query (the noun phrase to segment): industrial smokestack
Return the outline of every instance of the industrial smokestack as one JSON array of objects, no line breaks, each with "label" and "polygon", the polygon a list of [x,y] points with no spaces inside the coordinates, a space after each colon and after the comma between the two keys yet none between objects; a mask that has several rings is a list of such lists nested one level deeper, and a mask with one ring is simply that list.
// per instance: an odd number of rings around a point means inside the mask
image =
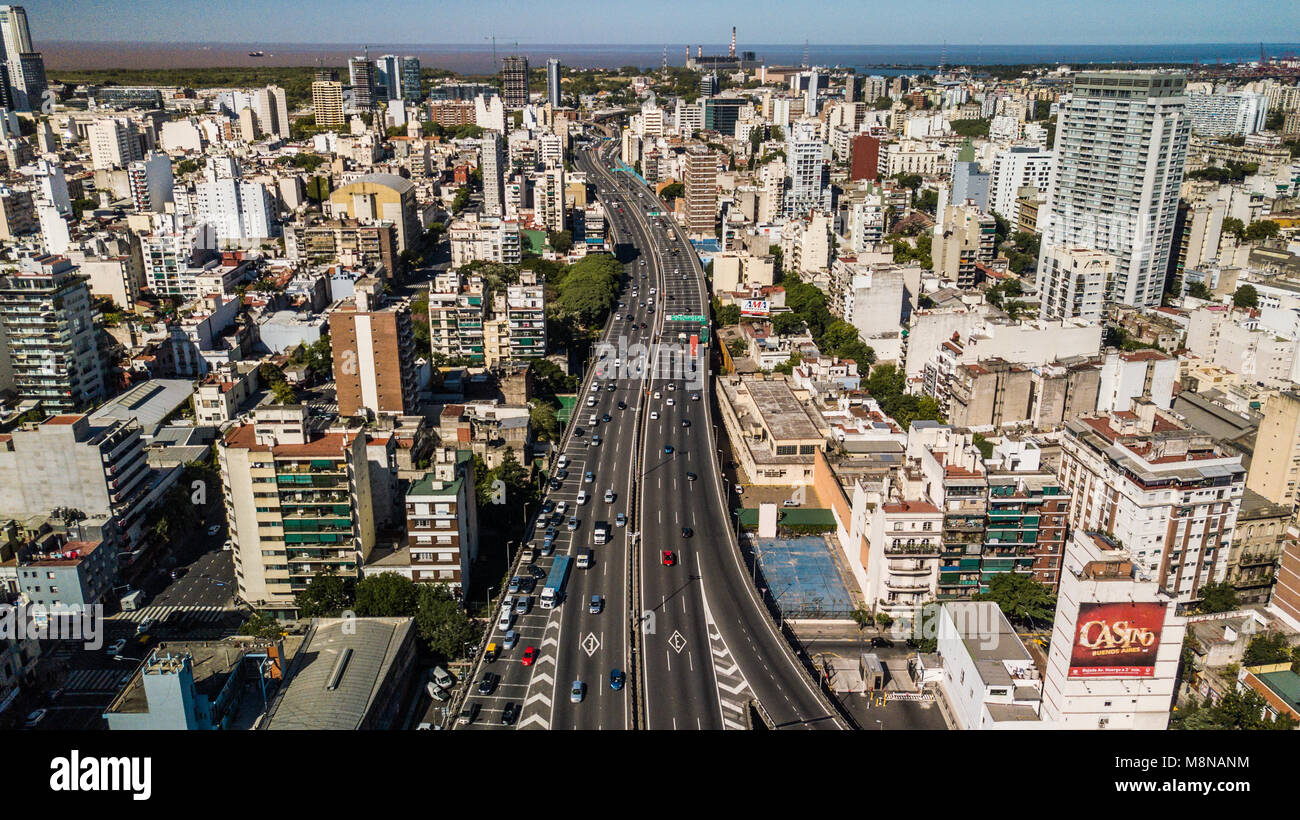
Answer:
[{"label": "industrial smokestack", "polygon": [[734,58],[736,53],[736,27],[733,25],[729,55],[732,58]]}]

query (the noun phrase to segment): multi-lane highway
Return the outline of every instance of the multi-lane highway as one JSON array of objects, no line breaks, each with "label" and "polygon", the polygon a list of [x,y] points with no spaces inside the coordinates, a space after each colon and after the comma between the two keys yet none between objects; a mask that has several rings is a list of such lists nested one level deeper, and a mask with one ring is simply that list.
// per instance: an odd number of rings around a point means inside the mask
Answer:
[{"label": "multi-lane highway", "polygon": [[[641,181],[617,167],[616,143],[608,142],[577,152],[576,163],[595,186],[626,271],[623,289],[582,386],[580,399],[563,444],[567,475],[548,491],[548,501],[567,505],[561,520],[539,519],[531,543],[540,548],[547,526],[555,526],[555,553],[573,559],[591,549],[592,567],[571,570],[564,602],[554,610],[533,609],[515,618],[516,646],[477,668],[501,676],[490,693],[478,694],[478,680],[471,681],[467,703],[479,703],[478,727],[499,726],[507,703],[519,709],[513,724],[521,729],[744,729],[749,701],[757,700],[778,728],[844,728],[772,625],[748,579],[727,513],[729,499],[719,470],[706,342],[698,338],[705,326],[699,320],[668,320],[670,316],[708,316],[708,294],[700,261],[671,218],[651,216],[665,207]],[[608,521],[612,538],[604,546],[592,543],[595,522]],[[626,673],[627,685],[617,692],[609,684],[613,668]],[[578,703],[570,699],[573,682],[582,681],[586,692]],[[535,566],[548,573],[555,559],[542,555]],[[592,612],[591,596],[601,596],[600,612]],[[627,527],[614,526],[619,512],[627,517]],[[579,519],[576,530],[566,527],[571,514]],[[531,647],[532,664],[523,666],[524,653]],[[545,581],[539,577],[533,600]],[[503,632],[493,630],[499,647]]]}]

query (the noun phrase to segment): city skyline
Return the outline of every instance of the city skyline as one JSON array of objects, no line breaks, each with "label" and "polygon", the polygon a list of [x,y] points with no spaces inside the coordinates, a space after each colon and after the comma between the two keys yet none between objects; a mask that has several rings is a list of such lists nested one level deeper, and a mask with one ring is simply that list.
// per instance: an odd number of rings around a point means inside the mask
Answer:
[{"label": "city skyline", "polygon": [[[501,16],[528,10],[520,3],[506,2],[455,13],[454,19],[440,19],[434,10],[411,0],[386,0],[361,7],[332,0],[311,4],[312,14],[304,19],[305,4],[291,0],[266,3],[238,0],[221,5],[144,0],[131,4],[132,14],[123,14],[122,6],[102,0],[86,0],[68,8],[30,4],[29,17],[51,40],[68,41],[258,43],[340,42],[342,38],[390,42],[480,43],[495,36],[499,43],[558,42],[621,45],[638,42],[719,40],[734,25],[740,29],[741,40],[750,44],[791,45],[817,39],[822,31],[833,30],[841,41],[875,44],[925,45],[943,42],[996,45],[1030,42],[1058,45],[1123,44],[1217,44],[1257,42],[1288,26],[1278,5],[1260,0],[1237,3],[1228,19],[1209,0],[1156,0],[1137,9],[1118,0],[1100,0],[1084,7],[1059,0],[970,3],[957,10],[941,0],[925,0],[894,9],[875,9],[869,20],[853,18],[858,8],[846,0],[822,3],[815,12],[790,19],[787,5],[768,0],[746,3],[722,3],[704,7],[678,0],[662,3],[651,21],[643,19],[643,7],[629,3],[603,7],[601,16],[589,16],[582,4],[569,0],[550,3],[544,18],[529,22],[527,38],[518,31],[498,31]],[[1141,33],[1125,37],[1113,24],[1119,13],[1126,22],[1122,31]],[[194,37],[206,27],[222,33],[217,37]],[[1300,21],[1300,11],[1292,9],[1292,27]],[[420,14],[431,12],[427,26],[419,22]],[[624,36],[625,31],[637,31],[638,39]],[[676,23],[689,18],[689,27]]]}]

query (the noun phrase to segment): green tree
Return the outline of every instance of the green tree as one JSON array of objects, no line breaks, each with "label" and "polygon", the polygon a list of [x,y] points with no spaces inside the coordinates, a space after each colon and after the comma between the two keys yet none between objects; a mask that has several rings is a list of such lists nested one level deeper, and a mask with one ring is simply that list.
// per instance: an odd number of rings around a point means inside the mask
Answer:
[{"label": "green tree", "polygon": [[238,630],[239,635],[251,636],[267,640],[276,640],[284,634],[284,626],[276,619],[262,613],[254,613]]},{"label": "green tree", "polygon": [[1170,724],[1171,730],[1293,730],[1296,722],[1287,715],[1280,715],[1276,721],[1264,717],[1267,704],[1259,693],[1251,690],[1244,693],[1233,687],[1222,694],[1216,705],[1207,698],[1203,704],[1193,703],[1175,713]]},{"label": "green tree", "polygon": [[1200,612],[1208,614],[1235,611],[1239,605],[1239,600],[1236,590],[1231,584],[1224,582],[1211,582],[1201,586],[1200,590],[1202,598],[1199,606]]},{"label": "green tree", "polygon": [[771,322],[773,333],[780,336],[797,334],[802,332],[806,329],[806,325],[802,318],[792,312],[776,314],[772,319]]},{"label": "green tree", "polygon": [[1213,300],[1213,294],[1204,282],[1197,281],[1188,283],[1186,290],[1187,295],[1199,299],[1209,301]]},{"label": "green tree", "polygon": [[568,253],[571,249],[573,245],[572,233],[568,230],[557,232],[548,232],[547,236],[547,240],[553,250],[557,253],[563,255]]},{"label": "green tree", "polygon": [[297,389],[287,381],[282,380],[271,384],[271,391],[274,403],[282,405],[292,405],[298,403],[298,396]]},{"label": "green tree", "polygon": [[739,323],[741,317],[739,305],[731,304],[720,306],[715,312],[715,316],[717,323],[721,326],[731,326]]},{"label": "green tree", "polygon": [[387,572],[362,578],[355,586],[356,614],[363,617],[407,617],[415,615],[417,607],[417,588],[412,580],[398,573]]},{"label": "green tree", "polygon": [[748,354],[748,346],[742,339],[732,339],[727,345],[729,353],[734,357],[742,357]]},{"label": "green tree", "polygon": [[469,203],[471,196],[471,190],[467,187],[461,187],[457,192],[453,200],[451,208],[453,214],[458,214],[465,209]]},{"label": "green tree", "polygon": [[850,613],[850,617],[858,626],[861,631],[872,623],[872,617],[868,610],[861,608],[857,608]]},{"label": "green tree", "polygon": [[666,201],[673,198],[681,197],[685,195],[685,189],[684,184],[680,182],[676,182],[666,186],[660,193],[660,198]]},{"label": "green tree", "polygon": [[80,198],[73,200],[71,204],[74,218],[78,220],[82,219],[85,212],[93,210],[98,207],[98,201],[90,198]]},{"label": "green tree", "polygon": [[435,586],[421,585],[418,592],[418,601],[415,616],[415,625],[418,633],[425,641],[436,658],[447,660],[455,659],[464,656],[466,644],[475,640],[479,634],[477,627],[469,620],[460,604],[443,583]]},{"label": "green tree", "polygon": [[1285,662],[1291,659],[1291,648],[1286,638],[1279,632],[1269,631],[1254,636],[1249,643],[1243,655],[1242,664],[1247,667]]},{"label": "green tree", "polygon": [[539,400],[534,402],[530,410],[529,419],[538,441],[558,442],[562,437],[563,431],[556,414],[555,408],[547,402]]},{"label": "green tree", "polygon": [[306,588],[295,595],[295,602],[299,612],[299,617],[306,619],[318,617],[336,617],[345,610],[351,609],[355,600],[355,581],[328,570],[316,576],[309,582]]},{"label": "green tree", "polygon": [[1233,300],[1234,306],[1242,308],[1257,308],[1259,304],[1257,289],[1251,285],[1247,284],[1242,286],[1234,293]]},{"label": "green tree", "polygon": [[1251,223],[1244,232],[1244,238],[1248,241],[1255,242],[1259,242],[1276,237],[1280,230],[1279,224],[1270,220],[1260,220]]},{"label": "green tree", "polygon": [[1242,220],[1232,217],[1227,217],[1222,221],[1221,230],[1224,233],[1229,233],[1234,235],[1239,239],[1244,238],[1246,230]]},{"label": "green tree", "polygon": [[973,596],[973,600],[995,602],[1011,622],[1031,627],[1049,624],[1053,621],[1056,602],[1055,596],[1044,586],[1027,573],[1005,572],[993,576],[988,585],[990,591]]}]

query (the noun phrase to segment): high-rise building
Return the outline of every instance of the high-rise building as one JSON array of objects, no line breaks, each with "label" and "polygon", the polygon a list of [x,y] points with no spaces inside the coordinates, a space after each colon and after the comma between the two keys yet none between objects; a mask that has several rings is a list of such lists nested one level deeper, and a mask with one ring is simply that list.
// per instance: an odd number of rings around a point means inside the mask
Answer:
[{"label": "high-rise building", "polygon": [[450,361],[464,361],[480,365],[485,362],[484,339],[484,326],[485,308],[483,280],[479,277],[463,276],[453,270],[436,276],[430,287],[429,298],[430,347],[433,354]]},{"label": "high-rise building", "polygon": [[261,183],[243,180],[236,160],[232,157],[210,157],[205,172],[205,181],[196,184],[194,200],[196,220],[211,229],[217,239],[235,241],[272,237],[272,202],[265,188]]},{"label": "high-rise building", "polygon": [[528,85],[529,81],[529,67],[527,58],[522,56],[508,56],[502,59],[501,75],[502,83],[502,97],[504,105],[507,110],[517,110],[527,106],[529,99]]},{"label": "high-rise building", "polygon": [[1017,201],[1021,187],[1032,187],[1046,191],[1050,184],[1053,153],[1031,146],[1012,146],[995,154],[990,178],[989,209],[1009,221],[1016,220],[1018,210]]},{"label": "high-rise building", "polygon": [[504,173],[505,157],[503,152],[501,135],[494,131],[486,131],[480,142],[480,166],[483,188],[483,214],[490,216],[504,216]]},{"label": "high-rise building", "polygon": [[565,230],[567,224],[565,201],[565,172],[562,164],[548,168],[537,176],[534,188],[534,221],[543,229],[549,232],[560,232]]},{"label": "high-rise building", "polygon": [[1060,100],[1052,182],[1043,223],[1043,254],[1052,246],[1102,249],[1116,256],[1116,272],[1108,286],[1106,300],[1142,307],[1158,305],[1163,293],[1190,133],[1184,74],[1170,72],[1085,72],[1077,73],[1070,93]]},{"label": "high-rise building", "polygon": [[400,66],[401,76],[400,86],[402,98],[409,102],[419,102],[423,97],[421,71],[421,64],[419,58],[411,56],[401,58]]},{"label": "high-rise building", "polygon": [[561,66],[559,59],[552,58],[547,60],[547,100],[554,107],[560,107],[562,103]]},{"label": "high-rise building", "polygon": [[982,212],[988,213],[990,175],[982,171],[975,159],[973,146],[968,142],[960,149],[957,160],[954,164],[952,176],[953,184],[950,204],[961,205],[971,202]]},{"label": "high-rise building", "polygon": [[128,163],[142,157],[139,135],[133,122],[125,117],[103,118],[88,126],[87,133],[91,152],[93,169],[105,169],[124,168]]},{"label": "high-rise building", "polygon": [[1083,248],[1069,248],[1053,246],[1041,255],[1038,282],[1040,294],[1040,316],[1046,319],[1079,319],[1099,323],[1104,317],[1104,296],[1107,284],[1115,269],[1115,257],[1107,252]]},{"label": "high-rise building", "polygon": [[943,279],[962,289],[974,288],[983,279],[977,267],[992,262],[996,254],[996,221],[976,207],[967,205],[957,205],[942,209],[942,219],[933,229],[932,249],[933,269]]},{"label": "high-rise building", "polygon": [[879,162],[881,140],[877,137],[863,133],[853,138],[851,146],[850,179],[854,181],[859,180],[869,180],[873,181],[877,178]]},{"label": "high-rise building", "polygon": [[787,218],[803,216],[813,209],[832,210],[832,193],[829,184],[829,170],[825,155],[825,145],[820,139],[816,121],[800,120],[793,125],[793,132],[787,142],[787,176],[784,211]]},{"label": "high-rise building", "polygon": [[47,86],[42,55],[34,48],[24,7],[15,5],[0,5],[0,38],[3,49],[0,59],[8,74],[8,82],[6,90],[11,98],[8,107],[24,111],[40,110]]},{"label": "high-rise building", "polygon": [[453,589],[464,589],[471,581],[470,572],[478,552],[479,536],[473,462],[470,450],[438,450],[434,470],[411,484],[405,496],[405,507],[412,582],[421,583],[441,583]]},{"label": "high-rise building", "polygon": [[349,60],[349,68],[350,84],[353,90],[353,97],[356,108],[365,111],[374,109],[380,93],[378,78],[378,70],[375,62],[365,57],[355,57]]},{"label": "high-rise building", "polygon": [[1198,135],[1216,137],[1249,135],[1264,129],[1269,109],[1267,97],[1263,94],[1246,91],[1227,93],[1214,93],[1192,92],[1188,94],[1188,113],[1191,119],[1191,130]]},{"label": "high-rise building", "polygon": [[55,413],[71,412],[97,403],[105,397],[105,383],[92,313],[91,295],[86,280],[68,259],[57,255],[22,259],[20,269],[0,274],[0,348],[7,351],[15,392],[23,399],[41,401],[43,411]]},{"label": "high-rise building", "polygon": [[383,56],[376,61],[376,100],[393,100],[401,98],[401,58],[396,55],[389,54]]},{"label": "high-rise building", "polygon": [[315,123],[318,127],[342,127],[346,122],[343,111],[342,94],[342,84],[336,80],[318,80],[312,83],[312,95]]},{"label": "high-rise building", "polygon": [[387,302],[379,278],[363,277],[354,284],[354,297],[338,305],[329,315],[333,369],[339,412],[342,416],[412,413],[416,411],[418,386],[415,365],[415,351],[409,303],[405,301]]},{"label": "high-rise building", "polygon": [[233,427],[218,443],[218,457],[234,559],[237,597],[267,612],[295,612],[294,597],[321,573],[330,572],[355,579],[374,545],[376,532],[366,434],[357,432],[320,432],[307,425],[307,407],[264,405],[257,410],[253,422]]},{"label": "high-rise building", "polygon": [[713,153],[701,147],[697,147],[685,156],[684,185],[685,189],[687,234],[696,238],[711,238],[716,235],[715,228],[718,192],[717,177],[718,171],[717,158]]},{"label": "high-rise building", "polygon": [[144,159],[133,161],[127,166],[128,176],[134,209],[138,212],[164,212],[166,204],[173,201],[173,174],[170,158],[166,154],[159,151],[151,151]]},{"label": "high-rise building", "polygon": [[290,134],[290,122],[285,89],[274,85],[270,85],[256,92],[254,109],[257,119],[258,126],[263,134],[272,134],[287,139]]},{"label": "high-rise building", "polygon": [[508,286],[505,299],[506,319],[508,326],[509,352],[512,359],[540,358],[546,356],[546,330],[544,285],[538,279],[535,271],[521,271],[519,284]]},{"label": "high-rise building", "polygon": [[701,73],[699,84],[699,97],[706,98],[718,95],[720,83],[716,72]]}]

